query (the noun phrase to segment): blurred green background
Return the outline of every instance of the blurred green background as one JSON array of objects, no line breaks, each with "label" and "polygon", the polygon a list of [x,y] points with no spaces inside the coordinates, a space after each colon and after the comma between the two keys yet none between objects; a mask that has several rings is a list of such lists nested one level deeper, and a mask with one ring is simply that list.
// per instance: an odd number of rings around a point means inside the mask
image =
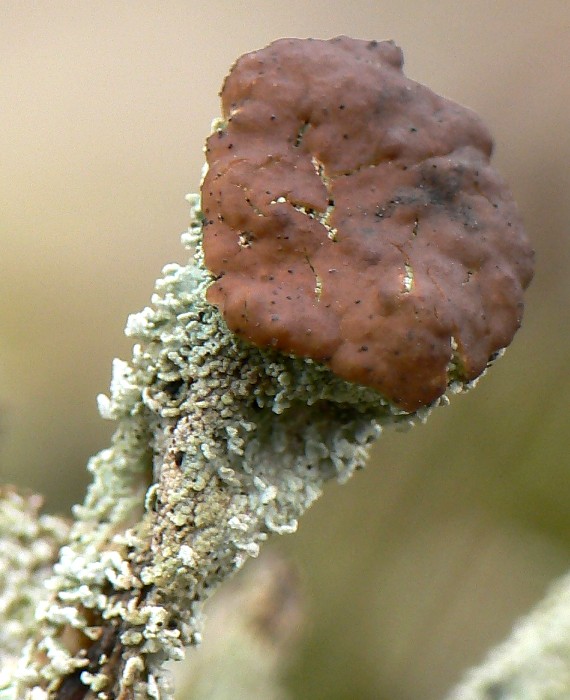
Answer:
[{"label": "blurred green background", "polygon": [[290,554],[303,571],[308,611],[305,635],[289,673],[294,698],[409,700],[437,698],[508,631],[516,618],[543,595],[547,583],[570,564],[570,480],[568,474],[569,419],[566,403],[570,386],[568,311],[570,300],[570,128],[570,4],[564,0],[367,1],[243,0],[236,2],[21,1],[1,0],[0,15],[0,478],[46,493],[50,510],[66,511],[84,493],[86,458],[107,444],[113,426],[98,419],[94,396],[107,390],[113,356],[129,357],[131,347],[121,333],[127,314],[145,306],[163,263],[186,260],[178,239],[188,215],[184,194],[199,187],[203,140],[218,109],[218,87],[236,57],[281,36],[328,37],[343,33],[365,39],[393,39],[405,49],[407,75],[480,112],[497,138],[496,164],[513,188],[537,251],[538,271],[528,297],[525,322],[512,347],[472,394],[458,397],[424,426],[405,434],[387,434],[376,447],[369,468],[343,488],[334,485],[302,521],[299,534],[272,544]]}]

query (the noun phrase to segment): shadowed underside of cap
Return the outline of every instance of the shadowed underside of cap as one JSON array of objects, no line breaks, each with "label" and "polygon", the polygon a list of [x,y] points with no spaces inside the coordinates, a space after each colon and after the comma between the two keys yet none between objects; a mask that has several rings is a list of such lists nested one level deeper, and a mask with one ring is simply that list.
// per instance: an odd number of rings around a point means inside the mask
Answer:
[{"label": "shadowed underside of cap", "polygon": [[369,42],[342,37],[326,41],[283,39],[237,60],[221,92],[223,119],[206,143],[208,169],[202,188],[205,264],[216,278],[206,293],[209,301],[219,307],[230,329],[250,343],[321,362],[344,379],[372,387],[405,411],[414,411],[442,396],[451,380],[468,382],[480,375],[493,355],[508,345],[522,320],[522,293],[532,277],[533,257],[510,191],[489,163],[493,143],[485,126],[473,112],[441,97],[403,76],[401,51],[391,42]]}]

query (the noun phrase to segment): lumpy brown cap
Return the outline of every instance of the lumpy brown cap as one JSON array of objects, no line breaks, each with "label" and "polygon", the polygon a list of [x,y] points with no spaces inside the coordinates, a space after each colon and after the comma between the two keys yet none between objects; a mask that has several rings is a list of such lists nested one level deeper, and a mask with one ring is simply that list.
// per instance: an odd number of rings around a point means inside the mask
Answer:
[{"label": "lumpy brown cap", "polygon": [[205,264],[216,277],[206,295],[221,311],[230,329],[251,343],[321,362],[345,380],[372,387],[405,411],[414,411],[442,396],[451,380],[471,381],[481,374],[494,354],[509,344],[521,322],[523,308],[522,293],[532,278],[533,258],[512,195],[489,163],[493,142],[484,124],[473,112],[446,99],[404,76],[402,51],[391,42],[370,42],[341,37],[330,40],[283,39],[237,60],[221,92],[223,119],[206,144],[208,168],[202,187]]}]

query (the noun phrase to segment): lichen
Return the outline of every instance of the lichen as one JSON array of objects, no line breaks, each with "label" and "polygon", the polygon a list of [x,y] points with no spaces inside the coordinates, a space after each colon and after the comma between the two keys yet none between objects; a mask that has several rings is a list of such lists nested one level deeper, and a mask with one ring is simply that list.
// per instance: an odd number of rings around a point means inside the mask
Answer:
[{"label": "lichen", "polygon": [[58,550],[68,536],[69,524],[61,518],[38,514],[43,500],[38,496],[21,494],[11,487],[0,487],[0,698],[8,685],[18,663],[18,659],[27,640],[34,635],[35,627],[35,609],[43,595],[45,581],[57,556]]},{"label": "lichen", "polygon": [[528,614],[516,623],[508,638],[489,652],[481,665],[468,671],[460,683],[446,696],[446,700],[565,700],[570,697],[570,575],[566,574],[553,584],[543,600]]},{"label": "lichen", "polygon": [[253,347],[230,333],[218,310],[204,299],[212,278],[204,266],[200,240],[202,219],[197,196],[193,196],[191,226],[182,241],[196,250],[188,266],[167,265],[157,283],[151,306],[128,318],[126,333],[136,341],[130,363],[115,361],[109,397],[99,397],[100,414],[119,423],[110,447],[92,458],[88,467],[94,478],[83,504],[74,508],[75,523],[48,585],[51,595],[38,608],[39,629],[34,641],[25,648],[18,673],[18,697],[34,698],[41,689],[50,698],[64,697],[72,687],[102,700],[124,693],[133,698],[169,698],[172,690],[164,662],[182,658],[185,646],[199,644],[202,625],[201,605],[217,586],[257,553],[270,534],[294,532],[301,514],[320,496],[328,479],[346,480],[365,463],[368,447],[386,425],[405,426],[426,418],[429,408],[410,415],[395,407],[371,389],[348,383],[317,363]]},{"label": "lichen", "polygon": [[205,265],[216,275],[206,294],[235,334],[258,345],[318,361],[349,382],[369,386],[409,413],[430,405],[455,382],[469,383],[478,377],[496,351],[508,346],[521,323],[524,291],[532,279],[534,255],[510,190],[491,164],[492,138],[482,120],[470,110],[440,96],[404,75],[402,51],[391,42],[364,41],[341,36],[330,39],[281,39],[238,59],[225,80],[220,95],[225,127],[217,123],[206,143],[207,172],[202,185]]}]

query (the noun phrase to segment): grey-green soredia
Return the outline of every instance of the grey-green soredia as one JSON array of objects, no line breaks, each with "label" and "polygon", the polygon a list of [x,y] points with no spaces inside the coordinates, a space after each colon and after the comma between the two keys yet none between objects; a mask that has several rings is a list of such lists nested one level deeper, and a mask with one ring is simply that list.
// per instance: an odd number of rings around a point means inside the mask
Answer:
[{"label": "grey-green soredia", "polygon": [[[194,260],[187,266],[167,265],[149,307],[128,319],[126,333],[137,341],[130,364],[115,360],[110,397],[98,397],[102,416],[119,422],[111,447],[94,456],[88,466],[94,477],[84,504],[73,509],[76,520],[49,585],[54,597],[40,606],[41,641],[27,645],[20,666],[18,692],[32,699],[64,697],[63,690],[82,683],[91,688],[100,699],[113,697],[128,688],[135,698],[170,698],[168,675],[163,669],[164,661],[182,658],[184,646],[200,642],[200,606],[217,585],[255,555],[270,533],[294,533],[299,517],[321,495],[324,483],[333,477],[343,482],[365,463],[368,447],[386,425],[407,426],[428,416],[428,408],[411,415],[389,404],[376,391],[345,382],[314,362],[254,348],[229,332],[217,309],[205,301],[204,292],[213,279],[202,264],[200,199],[193,195],[191,227],[183,239],[187,247],[196,246]],[[89,641],[90,655],[72,634],[70,628],[81,632]],[[118,676],[113,655],[118,643],[124,656]]]}]

